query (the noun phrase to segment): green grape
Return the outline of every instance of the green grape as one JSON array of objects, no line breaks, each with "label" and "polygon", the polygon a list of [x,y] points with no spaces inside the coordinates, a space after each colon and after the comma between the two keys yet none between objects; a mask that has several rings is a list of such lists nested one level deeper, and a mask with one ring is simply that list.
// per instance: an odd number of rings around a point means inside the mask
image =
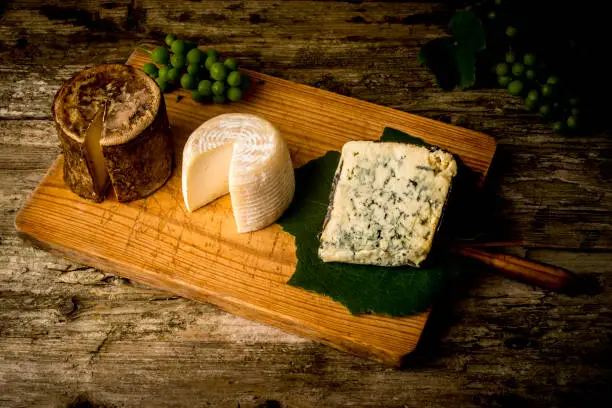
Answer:
[{"label": "green grape", "polygon": [[575,117],[575,118],[579,116],[580,112],[579,109],[574,107],[574,108],[571,109],[571,115]]},{"label": "green grape", "polygon": [[192,48],[187,54],[187,60],[189,64],[198,64],[198,65],[202,63],[204,59],[204,53],[198,48]]},{"label": "green grape", "polygon": [[570,106],[577,106],[578,104],[578,99],[576,98],[570,98],[569,101]]},{"label": "green grape", "polygon": [[572,130],[577,128],[578,125],[576,117],[572,116],[569,116],[567,119],[567,127]]},{"label": "green grape", "polygon": [[171,47],[172,52],[175,54],[184,54],[185,50],[185,43],[184,41],[179,39],[172,42]]},{"label": "green grape", "polygon": [[496,17],[496,13],[494,11],[490,11],[492,12],[489,12],[488,17],[490,20],[494,20]]},{"label": "green grape", "polygon": [[506,35],[509,37],[513,37],[517,34],[517,30],[516,28],[512,26],[508,26],[506,30]]},{"label": "green grape", "polygon": [[154,78],[158,76],[158,69],[155,64],[151,63],[145,63],[142,68],[145,73]]},{"label": "green grape", "polygon": [[222,94],[220,95],[214,95],[213,98],[213,103],[218,104],[222,104],[226,102],[226,96]]},{"label": "green grape", "polygon": [[536,75],[534,70],[532,69],[528,69],[525,73],[526,78],[530,80],[531,80],[535,79]]},{"label": "green grape", "polygon": [[235,87],[240,86],[241,84],[242,76],[239,72],[235,71],[232,72],[231,71],[227,78],[227,82],[230,86]]},{"label": "green grape", "polygon": [[520,63],[516,62],[518,63],[514,63],[512,67],[512,72],[514,76],[518,77],[522,75],[524,71],[524,65]]},{"label": "green grape", "polygon": [[236,71],[238,66],[235,58],[229,58],[224,61],[224,64],[228,70],[232,71]]},{"label": "green grape", "polygon": [[173,34],[167,34],[165,38],[165,43],[169,46],[171,46],[174,41],[176,40],[176,36]]},{"label": "green grape", "polygon": [[553,132],[558,133],[559,133],[563,132],[564,128],[563,122],[557,121],[553,123],[552,128]]},{"label": "green grape", "polygon": [[548,78],[547,81],[548,84],[553,85],[558,84],[559,80],[560,79],[556,76],[552,76]]},{"label": "green grape", "polygon": [[550,105],[546,104],[547,105],[543,105],[539,108],[539,112],[542,117],[543,118],[547,118],[549,117],[551,113],[551,109]]},{"label": "green grape", "polygon": [[239,101],[242,97],[242,92],[240,88],[236,87],[230,87],[227,93],[227,96],[229,100],[234,102]]},{"label": "green grape", "polygon": [[168,74],[170,70],[170,69],[166,64],[159,69],[158,76],[163,80],[168,81]]},{"label": "green grape", "polygon": [[506,53],[505,57],[505,61],[510,64],[514,63],[516,59],[515,53],[511,50],[510,50]]},{"label": "green grape", "polygon": [[525,54],[523,58],[524,65],[531,66],[535,65],[536,60],[534,55],[532,54]]},{"label": "green grape", "polygon": [[191,97],[194,101],[198,102],[202,102],[205,100],[205,96],[198,92],[198,90],[193,90],[191,93]]},{"label": "green grape", "polygon": [[504,76],[508,74],[509,69],[507,64],[502,62],[502,63],[497,64],[496,68],[495,69],[497,75],[500,76]]},{"label": "green grape", "polygon": [[223,63],[219,62],[215,62],[210,68],[210,74],[212,78],[218,81],[224,81],[227,76],[227,70]]},{"label": "green grape", "polygon": [[535,111],[537,108],[537,102],[536,100],[528,99],[525,101],[527,108],[531,111]]},{"label": "green grape", "polygon": [[530,100],[534,101],[534,102],[538,100],[539,94],[537,90],[533,89],[529,91],[527,95],[527,99]]},{"label": "green grape", "polygon": [[548,97],[552,96],[553,92],[553,87],[547,84],[544,84],[541,89],[542,94],[544,97]]},{"label": "green grape", "polygon": [[214,57],[216,61],[219,57],[219,53],[216,50],[212,49],[208,49],[206,52],[207,57]]},{"label": "green grape", "polygon": [[203,80],[199,82],[198,87],[198,92],[204,96],[208,96],[212,95],[212,88],[211,90],[212,85],[211,81],[207,80]]},{"label": "green grape", "polygon": [[523,88],[523,83],[519,80],[514,80],[508,84],[508,91],[513,95],[518,95],[522,92]]},{"label": "green grape", "polygon": [[181,75],[181,71],[180,68],[178,68],[174,67],[176,68],[171,68],[168,72],[168,80],[171,81],[177,81],[179,80]]},{"label": "green grape", "polygon": [[161,91],[165,93],[170,91],[170,86],[167,81],[165,81],[159,78],[157,78],[156,81]]},{"label": "green grape", "polygon": [[187,73],[181,77],[180,83],[182,88],[187,89],[195,89],[197,85],[197,82],[195,76],[191,74]]},{"label": "green grape", "polygon": [[498,82],[502,87],[506,87],[509,83],[511,79],[509,76],[502,76],[498,77]]},{"label": "green grape", "polygon": [[502,0],[495,0],[495,5],[500,5],[502,4]]},{"label": "green grape", "polygon": [[181,54],[175,54],[170,58],[170,62],[173,67],[177,68],[181,68],[185,65],[186,61],[184,56]]},{"label": "green grape", "polygon": [[205,61],[205,67],[209,70],[210,70],[213,64],[217,62],[217,57],[215,56],[208,56]]},{"label": "green grape", "polygon": [[169,51],[164,47],[159,46],[161,47],[157,47],[152,51],[151,56],[152,60],[156,63],[161,64],[167,64],[168,60],[170,56]]},{"label": "green grape", "polygon": [[214,95],[222,95],[225,91],[225,83],[222,81],[215,81],[212,85],[211,89]]},{"label": "green grape", "polygon": [[187,68],[187,72],[190,74],[196,75],[199,73],[200,69],[200,65],[196,63],[190,63]]}]

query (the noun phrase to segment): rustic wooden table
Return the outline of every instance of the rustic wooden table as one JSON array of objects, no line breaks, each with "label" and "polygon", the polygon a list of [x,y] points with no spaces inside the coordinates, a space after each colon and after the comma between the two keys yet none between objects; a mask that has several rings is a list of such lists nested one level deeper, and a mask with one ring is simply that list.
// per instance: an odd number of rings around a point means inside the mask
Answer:
[{"label": "rustic wooden table", "polygon": [[[437,406],[592,406],[611,402],[612,300],[612,141],[610,134],[558,137],[505,91],[485,89],[446,93],[438,90],[431,75],[417,64],[416,55],[423,42],[442,34],[453,6],[450,2],[274,1],[56,1],[0,3],[0,406],[147,406],[280,407],[337,406],[406,407]],[[238,56],[247,68],[485,132],[495,137],[500,145],[489,180],[496,220],[506,239],[523,239],[526,246],[510,250],[527,258],[566,267],[596,283],[586,295],[566,296],[516,282],[489,272],[468,277],[453,299],[436,309],[420,345],[404,370],[398,371],[232,315],[207,304],[193,302],[36,250],[15,234],[14,216],[60,151],[50,115],[52,97],[63,81],[85,66],[124,61],[141,40],[159,39],[168,31]]]}]

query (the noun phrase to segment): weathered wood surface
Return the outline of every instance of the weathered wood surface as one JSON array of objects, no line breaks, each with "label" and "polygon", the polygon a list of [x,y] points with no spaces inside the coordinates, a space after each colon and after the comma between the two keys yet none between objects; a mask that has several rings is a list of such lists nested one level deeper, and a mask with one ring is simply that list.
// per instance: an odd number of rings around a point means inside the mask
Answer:
[{"label": "weathered wood surface", "polygon": [[[249,2],[175,1],[57,2],[0,2],[0,406],[65,406],[79,400],[102,406],[207,406],[252,407],[268,399],[279,401],[282,407],[333,406],[411,407],[424,406],[604,406],[610,403],[612,315],[612,185],[612,138],[603,134],[570,138],[554,135],[532,115],[522,110],[520,102],[496,89],[443,94],[435,88],[432,77],[417,65],[415,56],[421,43],[442,33],[452,4],[419,2]],[[249,68],[492,134],[499,142],[498,155],[489,179],[498,198],[497,222],[508,226],[504,238],[524,238],[528,244],[559,249],[515,249],[528,258],[565,267],[593,280],[596,287],[590,293],[571,297],[542,290],[484,273],[468,278],[453,300],[435,310],[423,345],[405,370],[396,371],[228,314],[207,305],[181,299],[72,263],[35,249],[17,237],[13,224],[15,214],[60,151],[50,118],[50,99],[63,81],[82,68],[93,64],[124,61],[139,41],[157,37],[167,30],[212,44],[222,51],[240,54]]]}]

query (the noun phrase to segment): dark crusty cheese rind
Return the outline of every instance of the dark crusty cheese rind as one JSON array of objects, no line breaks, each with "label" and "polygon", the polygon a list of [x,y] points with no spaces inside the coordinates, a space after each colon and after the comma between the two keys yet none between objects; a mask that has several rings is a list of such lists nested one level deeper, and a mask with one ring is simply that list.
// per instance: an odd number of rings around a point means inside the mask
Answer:
[{"label": "dark crusty cheese rind", "polygon": [[[126,65],[113,64],[100,66],[82,71],[69,80],[57,93],[53,105],[52,111],[64,155],[64,179],[74,193],[97,202],[103,201],[106,189],[110,181],[119,201],[129,201],[147,196],[164,184],[171,174],[173,156],[171,135],[162,94],[155,82],[142,71]],[[99,157],[104,163],[104,167],[109,176],[100,182],[100,177],[96,177],[96,159],[87,151],[87,134],[96,124],[96,120],[102,113],[101,122],[95,130],[98,134],[101,153]],[[97,169],[101,169],[98,160]]]},{"label": "dark crusty cheese rind", "polygon": [[155,119],[138,137],[125,143],[106,146],[101,146],[112,185],[118,200],[122,202],[129,201],[145,197],[152,193],[165,184],[172,172],[173,158],[173,147],[164,100],[161,98],[160,107]]},{"label": "dark crusty cheese rind", "polygon": [[328,210],[320,240],[319,255],[323,261],[379,265],[384,266],[419,265],[428,255],[448,196],[453,179],[457,172],[457,163],[451,154],[439,149],[400,143],[385,143],[361,141],[345,143],[335,176]]}]

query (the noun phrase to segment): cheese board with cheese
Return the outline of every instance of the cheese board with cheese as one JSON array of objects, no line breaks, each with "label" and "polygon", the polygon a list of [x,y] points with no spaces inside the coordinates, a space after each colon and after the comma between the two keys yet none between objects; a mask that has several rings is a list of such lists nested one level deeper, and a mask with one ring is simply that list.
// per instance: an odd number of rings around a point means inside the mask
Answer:
[{"label": "cheese board with cheese", "polygon": [[[415,348],[429,316],[429,311],[398,317],[376,314],[355,315],[328,297],[288,285],[297,263],[295,239],[274,222],[290,204],[295,186],[291,166],[298,168],[330,151],[341,151],[349,141],[376,141],[387,126],[402,131],[455,155],[483,182],[495,152],[495,140],[484,134],[244,69],[254,84],[247,99],[229,104],[201,104],[187,97],[185,90],[165,94],[158,112],[143,112],[151,117],[141,126],[144,130],[160,121],[159,115],[167,115],[172,145],[160,151],[174,151],[173,159],[162,159],[159,168],[145,168],[139,146],[152,141],[145,134],[115,145],[132,167],[120,166],[110,177],[111,189],[101,190],[87,161],[91,154],[75,148],[75,157],[59,156],[16,218],[17,229],[44,248],[72,259],[189,298],[212,303],[232,313],[320,341],[330,346],[396,366]],[[342,195],[348,185],[340,182],[334,189],[335,205],[326,222],[328,250],[321,256],[345,260],[340,242],[334,238],[342,228]],[[132,201],[118,199],[122,191],[135,191],[141,176],[153,178],[171,160],[175,166],[165,185],[152,187],[152,194],[132,197]],[[369,159],[392,163],[396,155],[414,155],[428,163],[444,161],[444,166],[453,166],[446,156],[420,149],[384,151]],[[89,186],[92,197],[75,194],[66,181],[77,164],[88,169],[89,183],[73,183]],[[443,169],[425,177],[423,164],[417,164],[420,180],[429,180],[440,188],[439,207],[448,189]],[[425,255],[422,251],[397,257],[398,251],[379,251],[377,257],[392,263],[404,258],[418,265]],[[151,60],[147,52],[136,50],[125,64],[138,70]],[[157,148],[167,140],[164,132],[155,131]],[[372,259],[372,252],[365,248],[358,259]],[[114,143],[101,141],[103,157],[107,158],[105,146]],[[349,157],[360,155],[359,144]],[[433,215],[435,229],[440,213]],[[105,190],[106,197],[95,196]]]}]

